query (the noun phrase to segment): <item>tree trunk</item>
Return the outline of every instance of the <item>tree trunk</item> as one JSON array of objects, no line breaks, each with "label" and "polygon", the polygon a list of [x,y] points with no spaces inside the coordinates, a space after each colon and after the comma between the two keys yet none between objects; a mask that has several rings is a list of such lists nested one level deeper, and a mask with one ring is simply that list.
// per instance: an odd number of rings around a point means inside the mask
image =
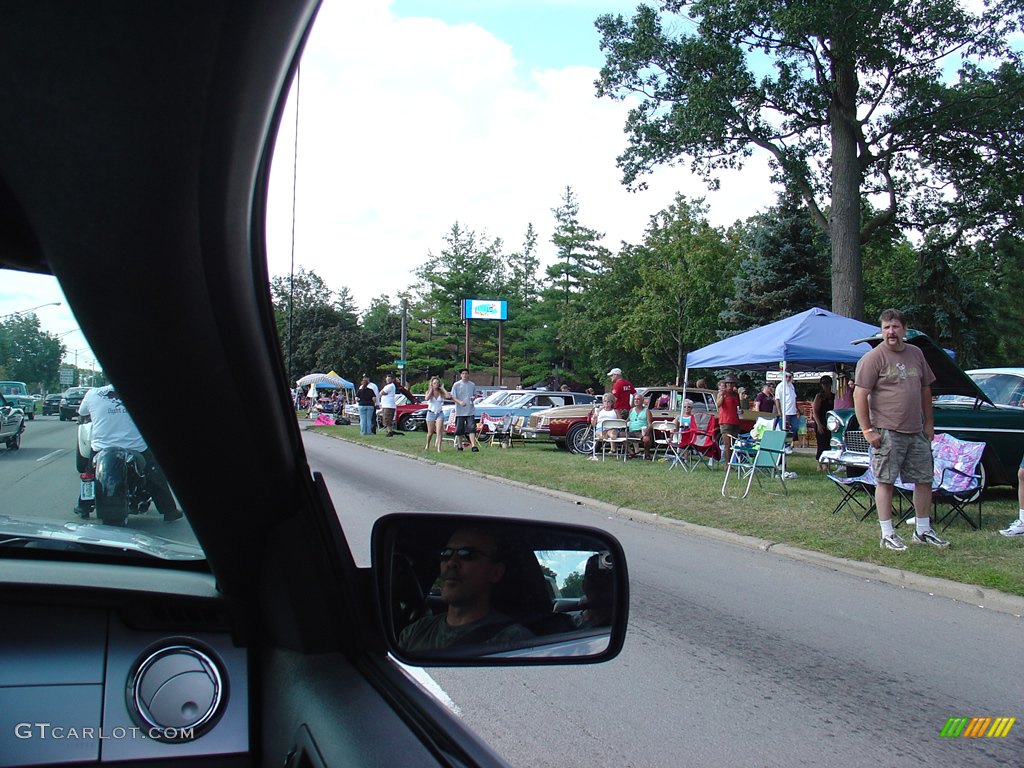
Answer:
[{"label": "tree trunk", "polygon": [[831,242],[832,264],[831,284],[832,290],[832,310],[838,314],[855,319],[864,320],[864,296],[860,233],[860,195],[862,176],[858,155],[858,126],[856,120],[856,99],[858,83],[855,67],[840,60],[834,66],[834,92],[830,115],[831,129],[832,193],[829,223]]}]

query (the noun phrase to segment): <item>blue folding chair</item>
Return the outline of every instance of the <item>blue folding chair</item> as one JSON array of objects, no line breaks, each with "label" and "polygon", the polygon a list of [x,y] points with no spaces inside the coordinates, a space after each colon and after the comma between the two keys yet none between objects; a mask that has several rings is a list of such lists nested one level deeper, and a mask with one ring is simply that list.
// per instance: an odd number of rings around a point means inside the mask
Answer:
[{"label": "blue folding chair", "polygon": [[[784,463],[787,432],[779,430],[768,430],[761,433],[760,439],[756,444],[740,439],[735,442],[722,486],[722,495],[734,498],[746,498],[749,494],[753,481],[756,476],[760,488],[764,488],[764,479],[771,481],[779,480],[784,495],[788,495],[784,474]],[[742,483],[746,479],[746,485],[742,496],[729,495],[727,491],[730,475],[736,478]]]}]

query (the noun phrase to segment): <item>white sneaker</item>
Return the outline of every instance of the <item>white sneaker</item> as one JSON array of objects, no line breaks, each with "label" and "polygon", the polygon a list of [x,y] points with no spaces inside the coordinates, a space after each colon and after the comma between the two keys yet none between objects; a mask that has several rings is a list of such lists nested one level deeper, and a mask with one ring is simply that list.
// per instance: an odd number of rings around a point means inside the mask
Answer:
[{"label": "white sneaker", "polygon": [[797,478],[797,473],[792,471],[785,471],[782,476],[784,480],[791,480]]},{"label": "white sneaker", "polygon": [[949,546],[949,542],[940,538],[931,528],[921,533],[915,531],[912,537],[912,542],[920,544],[926,544],[940,548],[945,548]]},{"label": "white sneaker", "polygon": [[1018,518],[1008,528],[999,530],[1000,534],[1007,537],[1024,536],[1024,521]]},{"label": "white sneaker", "polygon": [[881,537],[880,548],[891,550],[891,551],[902,552],[906,550],[906,545],[898,534],[894,533],[890,535]]}]

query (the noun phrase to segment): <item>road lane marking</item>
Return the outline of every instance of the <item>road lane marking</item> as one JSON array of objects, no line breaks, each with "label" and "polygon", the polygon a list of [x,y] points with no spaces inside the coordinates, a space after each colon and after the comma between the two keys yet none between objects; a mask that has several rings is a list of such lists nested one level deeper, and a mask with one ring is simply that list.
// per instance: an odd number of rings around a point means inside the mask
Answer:
[{"label": "road lane marking", "polygon": [[424,688],[455,715],[461,717],[461,710],[438,683],[430,676],[424,668],[414,667],[406,664],[389,655],[392,661]]},{"label": "road lane marking", "polygon": [[47,454],[41,457],[36,460],[37,462],[41,462],[62,454],[66,452],[66,449],[57,449],[57,450]]}]

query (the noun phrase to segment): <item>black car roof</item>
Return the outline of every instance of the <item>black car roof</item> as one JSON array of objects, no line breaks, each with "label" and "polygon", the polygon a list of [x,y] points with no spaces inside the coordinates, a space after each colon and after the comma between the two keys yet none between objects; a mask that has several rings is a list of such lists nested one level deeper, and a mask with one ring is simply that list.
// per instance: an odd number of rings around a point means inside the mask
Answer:
[{"label": "black car roof", "polygon": [[[908,329],[903,341],[921,349],[936,378],[931,388],[933,396],[952,395],[974,399],[986,403],[993,404],[990,399],[941,346],[937,344],[927,335],[914,329]],[[852,342],[854,344],[865,342],[876,348],[883,341],[880,333],[873,336]]]}]

